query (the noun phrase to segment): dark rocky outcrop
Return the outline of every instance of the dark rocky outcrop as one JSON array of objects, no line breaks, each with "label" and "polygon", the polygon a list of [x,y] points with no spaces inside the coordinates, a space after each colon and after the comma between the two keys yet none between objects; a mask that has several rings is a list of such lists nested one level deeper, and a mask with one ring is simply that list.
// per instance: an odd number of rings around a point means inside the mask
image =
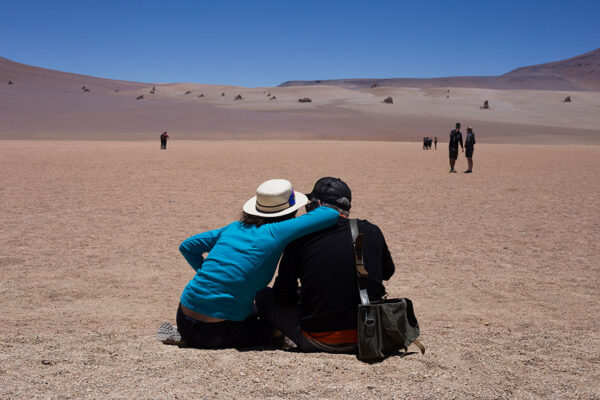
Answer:
[{"label": "dark rocky outcrop", "polygon": [[243,100],[243,98],[239,93],[234,99],[234,101],[241,100]]},{"label": "dark rocky outcrop", "polygon": [[393,104],[393,99],[392,97],[388,97],[384,99],[383,102],[384,103],[389,104]]},{"label": "dark rocky outcrop", "polygon": [[570,96],[568,96],[562,101],[565,102],[570,102],[572,101]]},{"label": "dark rocky outcrop", "polygon": [[298,102],[303,103],[307,103],[312,102],[312,99],[308,97],[304,97],[306,98],[302,98],[298,99]]}]

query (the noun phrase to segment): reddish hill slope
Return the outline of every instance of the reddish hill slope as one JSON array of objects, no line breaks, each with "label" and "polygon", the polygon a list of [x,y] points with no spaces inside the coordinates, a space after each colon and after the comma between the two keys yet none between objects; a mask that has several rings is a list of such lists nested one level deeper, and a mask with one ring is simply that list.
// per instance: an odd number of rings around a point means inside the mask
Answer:
[{"label": "reddish hill slope", "polygon": [[332,85],[348,88],[368,88],[373,86],[426,88],[443,87],[479,88],[505,90],[600,90],[600,48],[591,52],[565,60],[543,64],[519,68],[500,76],[465,76],[422,79],[414,78],[395,78],[383,79],[371,78],[301,81],[289,81],[282,83],[280,87],[296,86]]}]

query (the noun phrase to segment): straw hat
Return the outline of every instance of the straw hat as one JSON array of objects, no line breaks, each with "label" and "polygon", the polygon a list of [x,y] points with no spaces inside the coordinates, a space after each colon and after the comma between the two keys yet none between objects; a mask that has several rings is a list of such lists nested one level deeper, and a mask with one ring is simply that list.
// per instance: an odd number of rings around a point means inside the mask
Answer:
[{"label": "straw hat", "polygon": [[256,195],[247,201],[243,207],[243,211],[249,214],[269,218],[282,216],[293,212],[304,206],[308,203],[307,197],[303,194],[299,192],[295,192],[290,182],[284,179],[273,179],[262,183],[256,190]]}]

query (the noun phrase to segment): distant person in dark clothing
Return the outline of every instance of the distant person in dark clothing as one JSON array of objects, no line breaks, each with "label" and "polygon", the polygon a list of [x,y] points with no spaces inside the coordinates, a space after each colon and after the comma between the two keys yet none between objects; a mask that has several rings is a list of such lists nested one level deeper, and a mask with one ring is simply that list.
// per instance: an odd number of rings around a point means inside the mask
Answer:
[{"label": "distant person in dark clothing", "polygon": [[467,127],[467,132],[464,146],[466,151],[465,150],[465,155],[467,159],[468,163],[468,169],[464,173],[472,173],[473,162],[472,158],[474,150],[474,146],[476,142],[473,130],[471,126]]},{"label": "distant person in dark clothing", "polygon": [[434,137],[434,142],[435,150],[437,150],[437,141],[438,141],[437,137],[438,136]]},{"label": "distant person in dark clothing", "polygon": [[162,133],[160,137],[161,139],[161,149],[166,149],[167,145],[167,140],[169,137],[166,131]]},{"label": "distant person in dark clothing", "polygon": [[458,149],[459,143],[463,153],[464,151],[463,142],[462,138],[462,134],[460,131],[461,124],[456,122],[456,129],[451,131],[450,135],[449,146],[449,162],[451,168],[449,172],[456,173],[456,170],[454,169],[455,163],[458,157]]},{"label": "distant person in dark clothing", "polygon": [[[289,338],[304,352],[355,352],[357,340],[357,306],[360,302],[357,284],[356,269],[349,221],[348,217],[351,206],[351,190],[341,179],[325,177],[318,180],[309,196],[314,203],[337,210],[341,216],[336,225],[295,240],[286,247],[279,266],[279,272],[272,289],[267,288],[257,294],[256,302],[260,318],[265,320]],[[357,220],[359,231],[364,234],[364,260],[368,274],[368,294],[372,301],[381,299],[386,293],[382,280],[389,280],[396,270],[382,232],[377,226],[365,220]]]}]

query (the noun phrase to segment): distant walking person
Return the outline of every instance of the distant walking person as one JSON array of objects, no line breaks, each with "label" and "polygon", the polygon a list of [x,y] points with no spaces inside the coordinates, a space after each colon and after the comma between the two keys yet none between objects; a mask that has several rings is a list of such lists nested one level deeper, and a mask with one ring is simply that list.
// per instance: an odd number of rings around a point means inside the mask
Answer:
[{"label": "distant walking person", "polygon": [[165,149],[166,151],[167,144],[167,140],[169,137],[166,131],[162,133],[160,137],[161,141],[161,149]]},{"label": "distant walking person", "polygon": [[438,140],[436,135],[434,138],[434,142],[435,150],[437,150],[437,144]]},{"label": "distant walking person", "polygon": [[465,155],[467,159],[468,163],[468,169],[463,173],[472,173],[473,162],[472,158],[474,149],[474,146],[476,142],[473,130],[471,126],[467,127],[467,132],[464,145],[465,149]]},{"label": "distant walking person", "polygon": [[456,129],[451,131],[450,135],[449,146],[449,162],[451,168],[449,172],[452,173],[456,173],[456,170],[454,169],[455,163],[458,157],[458,148],[459,144],[464,153],[463,139],[462,141],[462,134],[460,131],[461,124],[457,122],[456,125]]}]

